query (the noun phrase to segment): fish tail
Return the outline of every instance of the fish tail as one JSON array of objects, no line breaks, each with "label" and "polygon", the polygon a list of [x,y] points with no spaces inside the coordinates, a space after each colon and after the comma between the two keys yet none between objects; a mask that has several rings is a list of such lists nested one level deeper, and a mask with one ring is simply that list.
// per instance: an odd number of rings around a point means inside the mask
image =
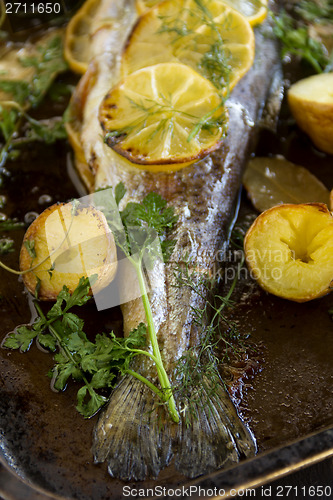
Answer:
[{"label": "fish tail", "polygon": [[142,480],[148,477],[157,477],[161,469],[168,465],[172,457],[172,439],[171,435],[172,427],[163,424],[163,415],[158,419],[158,408],[156,408],[156,396],[150,389],[137,379],[131,376],[124,376],[113,392],[109,405],[102,414],[95,428],[93,442],[93,452],[96,463],[107,461],[110,475],[123,480]]},{"label": "fish tail", "polygon": [[204,375],[199,386],[190,388],[186,399],[191,409],[187,414],[186,418],[182,418],[178,433],[178,451],[175,458],[175,467],[187,477],[192,478],[214,471],[222,467],[225,468],[238,462],[242,458],[254,456],[256,452],[256,442],[252,434],[240,418],[221,380],[217,381]]},{"label": "fish tail", "polygon": [[169,421],[164,406],[156,407],[156,396],[150,389],[137,379],[130,376],[124,376],[113,392],[109,405],[102,414],[94,431],[93,450],[96,463],[107,461],[109,473],[113,477],[124,480],[143,480],[148,477],[156,478],[161,470],[168,465],[173,457],[176,469],[184,475],[191,478],[237,463],[240,458],[253,456],[257,450],[253,436],[239,417],[223,384],[203,375],[201,384],[189,390],[186,398],[191,408],[191,412],[182,411],[182,404],[178,404],[181,418],[177,425]]}]

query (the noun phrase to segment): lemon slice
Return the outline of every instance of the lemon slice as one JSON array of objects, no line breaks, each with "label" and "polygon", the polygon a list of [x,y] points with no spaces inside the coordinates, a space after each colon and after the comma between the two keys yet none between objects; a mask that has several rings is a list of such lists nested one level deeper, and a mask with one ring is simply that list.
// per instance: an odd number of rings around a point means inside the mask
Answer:
[{"label": "lemon slice", "polygon": [[105,134],[105,141],[111,148],[134,164],[147,166],[166,165],[172,170],[201,158],[219,146],[225,129],[225,110],[217,90],[211,83],[189,67],[178,63],[162,63],[135,71],[112,89],[102,102],[99,114],[100,121]]},{"label": "lemon slice", "polygon": [[267,0],[223,0],[223,2],[229,5],[243,15],[249,22],[253,26],[259,24],[263,22],[267,15]]},{"label": "lemon slice", "polygon": [[[227,4],[242,14],[249,22],[253,26],[262,22],[263,22],[267,15],[267,0],[223,0],[223,3]],[[161,3],[161,0],[136,0],[136,7],[139,15],[143,15],[150,9],[160,3]]]},{"label": "lemon slice", "polygon": [[155,6],[159,3],[161,3],[162,0],[136,0],[136,8],[139,15],[141,15],[145,14],[148,10]]},{"label": "lemon slice", "polygon": [[190,66],[212,82],[218,89],[224,91],[231,90],[252,65],[255,51],[253,30],[248,22],[243,16],[220,1],[216,0],[184,0],[180,2],[169,0],[157,5],[140,18],[130,37],[123,55],[121,73],[123,77],[143,67],[165,62],[179,62]]},{"label": "lemon slice", "polygon": [[91,51],[91,37],[95,29],[95,16],[101,0],[87,0],[72,18],[69,23],[66,29],[64,51],[64,55],[71,69],[76,72],[82,74],[86,71],[89,63],[92,56]]}]

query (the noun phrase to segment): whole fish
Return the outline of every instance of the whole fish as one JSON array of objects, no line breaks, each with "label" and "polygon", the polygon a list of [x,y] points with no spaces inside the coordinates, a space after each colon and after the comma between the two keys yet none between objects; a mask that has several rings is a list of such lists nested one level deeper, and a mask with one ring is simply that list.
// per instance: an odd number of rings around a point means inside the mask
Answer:
[{"label": "whole fish", "polygon": [[[194,262],[197,274],[211,272],[216,264],[216,254],[226,245],[230,223],[233,217],[244,164],[254,147],[257,127],[275,72],[279,70],[279,60],[275,43],[258,30],[256,34],[256,57],[253,67],[234,89],[227,103],[229,114],[228,136],[219,149],[199,162],[173,173],[152,173],[129,166],[104,143],[98,116],[99,105],[112,86],[117,82],[122,49],[137,17],[133,1],[102,0],[96,16],[96,28],[91,40],[93,58],[88,70],[79,83],[71,103],[72,134],[78,170],[90,191],[123,182],[127,190],[123,203],[140,200],[151,191],[161,194],[175,210],[179,218],[171,237],[177,241],[169,263],[159,270],[159,285],[150,292],[150,301],[157,335],[165,368],[172,382],[177,385],[176,363],[192,348],[198,345],[205,332],[204,325],[196,324],[194,309],[204,307],[204,298],[187,286],[178,286],[173,266],[183,263],[185,254],[189,262]],[[154,477],[173,460],[177,470],[191,478],[238,462],[241,457],[250,457],[256,453],[255,439],[239,417],[221,380],[212,380],[202,366],[201,384],[188,388],[186,400],[192,402],[192,413],[185,419],[185,402],[175,393],[180,419],[178,425],[166,419],[161,422],[156,416],[156,395],[137,379],[127,375],[121,378],[95,428],[93,450],[96,462],[107,461],[111,476],[127,480],[142,480],[148,476]],[[124,331],[125,335],[146,319],[141,298],[122,305]],[[145,355],[134,360],[136,370],[157,384],[156,369]],[[102,20],[107,18],[112,23],[104,26]]]}]

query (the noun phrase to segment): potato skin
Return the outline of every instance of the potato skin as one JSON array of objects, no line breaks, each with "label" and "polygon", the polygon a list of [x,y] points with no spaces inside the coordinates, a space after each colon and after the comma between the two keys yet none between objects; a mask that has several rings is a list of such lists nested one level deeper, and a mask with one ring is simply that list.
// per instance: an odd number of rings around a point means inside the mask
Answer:
[{"label": "potato skin", "polygon": [[[99,275],[93,289],[95,294],[111,282],[115,275],[117,269],[116,248],[113,237],[109,230],[108,225],[103,213],[93,207],[85,207],[79,208],[74,216],[71,214],[72,204],[57,203],[43,211],[28,228],[24,237],[20,254],[20,271],[27,271],[32,268],[32,272],[24,272],[23,277],[24,284],[31,293],[35,293],[38,280],[40,280],[40,286],[37,297],[42,300],[55,300],[65,284],[72,294],[82,276],[88,277],[94,274]],[[71,263],[71,258],[65,265],[66,272],[57,270],[58,265],[52,270],[52,266],[66,251],[70,253],[74,249],[77,256],[86,264],[86,256],[82,251],[83,247],[89,250],[88,260],[92,263],[92,267],[84,267],[84,271],[77,269],[77,265]],[[36,257],[32,258],[26,246],[26,241],[34,242]],[[73,240],[73,246],[69,245],[64,236],[68,227],[68,237]]]},{"label": "potato skin", "polygon": [[324,296],[332,290],[333,280],[333,218],[325,204],[320,203],[297,204],[284,204],[273,207],[260,214],[249,229],[244,240],[244,246],[246,261],[252,277],[256,279],[264,290],[280,297],[297,302],[304,302]]},{"label": "potato skin", "polygon": [[298,125],[311,139],[318,148],[328,154],[333,154],[333,100],[330,91],[333,84],[333,73],[324,73],[306,78],[297,82],[291,86],[288,92],[288,103],[291,111]]}]

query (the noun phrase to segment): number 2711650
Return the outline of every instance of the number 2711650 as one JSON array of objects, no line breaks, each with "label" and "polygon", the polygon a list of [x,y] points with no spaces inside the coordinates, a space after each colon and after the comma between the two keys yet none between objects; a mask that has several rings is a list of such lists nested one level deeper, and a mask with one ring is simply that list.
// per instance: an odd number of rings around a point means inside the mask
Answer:
[{"label": "number 2711650", "polygon": [[35,2],[6,2],[5,6],[6,10],[6,14],[59,14],[61,11],[61,4],[56,2]]}]

